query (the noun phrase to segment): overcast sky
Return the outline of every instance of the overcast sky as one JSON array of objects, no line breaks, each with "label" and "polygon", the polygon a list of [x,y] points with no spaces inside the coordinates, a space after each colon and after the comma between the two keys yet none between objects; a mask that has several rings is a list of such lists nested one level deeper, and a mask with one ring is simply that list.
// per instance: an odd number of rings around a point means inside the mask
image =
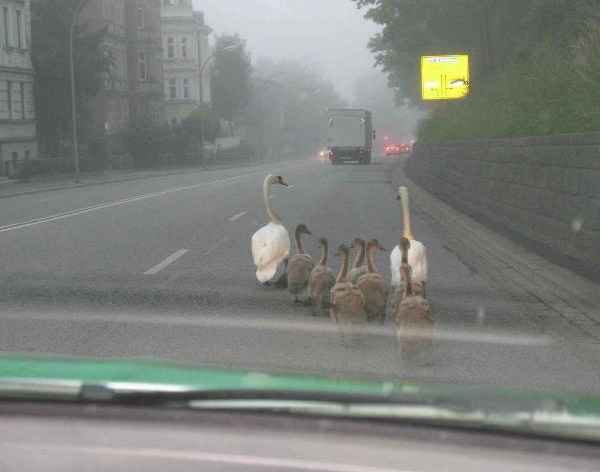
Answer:
[{"label": "overcast sky", "polygon": [[284,59],[299,59],[307,57],[320,63],[327,79],[332,81],[339,93],[349,100],[354,99],[354,82],[363,75],[372,73],[374,60],[372,53],[367,48],[367,43],[370,37],[379,30],[377,25],[363,18],[364,11],[358,11],[351,0],[193,0],[195,8],[205,12],[205,22],[217,33],[239,33],[247,42],[253,61],[265,57],[275,60]]}]

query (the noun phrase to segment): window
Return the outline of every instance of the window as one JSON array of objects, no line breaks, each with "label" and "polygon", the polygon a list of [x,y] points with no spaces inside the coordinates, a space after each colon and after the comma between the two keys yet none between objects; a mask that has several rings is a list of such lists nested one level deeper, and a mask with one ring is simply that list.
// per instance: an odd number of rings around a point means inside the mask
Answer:
[{"label": "window", "polygon": [[176,80],[174,79],[169,79],[168,84],[169,82],[169,99],[175,99],[177,98],[176,87]]},{"label": "window", "polygon": [[10,39],[10,23],[9,8],[5,6],[4,8],[3,6],[4,29],[5,35],[5,46],[9,47],[12,45],[12,41]]},{"label": "window", "polygon": [[183,99],[188,99],[189,97],[189,79],[185,78],[184,80],[183,78]]},{"label": "window", "polygon": [[188,45],[187,41],[187,37],[183,37],[181,40],[181,55],[183,58],[187,58],[187,45]]},{"label": "window", "polygon": [[25,161],[29,161],[30,159],[30,152],[31,151],[27,150],[25,152]]},{"label": "window", "polygon": [[137,27],[143,29],[144,27],[144,11],[142,5],[138,5],[137,10]]},{"label": "window", "polygon": [[11,120],[12,118],[12,83],[11,81],[7,81],[7,101],[8,119]]},{"label": "window", "polygon": [[15,10],[16,17],[17,37],[17,46],[19,49],[23,49],[23,40],[22,35],[23,31],[22,16],[22,11],[20,10]]},{"label": "window", "polygon": [[169,37],[167,40],[167,56],[168,58],[172,58],[175,56],[174,51],[175,50],[174,39],[173,37]]},{"label": "window", "polygon": [[178,119],[176,118],[171,118],[171,121],[170,119],[171,126],[176,126],[178,123]]},{"label": "window", "polygon": [[20,89],[21,109],[21,119],[26,119],[25,106],[25,83],[21,82],[20,83]]},{"label": "window", "polygon": [[147,63],[146,54],[144,53],[140,53],[139,56],[139,80],[144,82],[147,78]]}]

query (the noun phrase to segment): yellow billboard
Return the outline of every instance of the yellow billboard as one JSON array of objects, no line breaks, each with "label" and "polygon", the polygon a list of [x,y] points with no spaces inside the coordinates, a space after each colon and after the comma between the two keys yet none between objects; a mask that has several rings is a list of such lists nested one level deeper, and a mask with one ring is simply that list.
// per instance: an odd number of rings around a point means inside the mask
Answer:
[{"label": "yellow billboard", "polygon": [[458,99],[467,95],[469,91],[469,61],[468,55],[445,55],[441,56],[425,56],[421,57],[422,100],[430,100]]}]

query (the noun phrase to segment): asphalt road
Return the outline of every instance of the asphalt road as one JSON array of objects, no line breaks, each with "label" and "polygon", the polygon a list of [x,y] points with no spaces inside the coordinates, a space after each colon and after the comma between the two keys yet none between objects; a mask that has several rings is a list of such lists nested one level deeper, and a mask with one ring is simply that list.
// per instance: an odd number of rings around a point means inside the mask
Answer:
[{"label": "asphalt road", "polygon": [[[297,224],[304,221],[315,236],[305,241],[314,258],[318,257],[317,238],[325,234],[333,244],[349,243],[354,236],[376,237],[391,250],[401,233],[402,217],[392,177],[400,161],[395,158],[380,159],[369,166],[333,166],[321,161],[290,161],[268,168],[240,168],[170,176],[25,195],[0,200],[0,351],[24,351],[100,357],[167,359],[205,365],[357,375],[369,378],[460,382],[597,391],[600,386],[600,367],[578,355],[570,346],[544,333],[523,314],[504,286],[487,278],[481,269],[466,262],[464,248],[456,248],[428,225],[426,216],[413,210],[413,234],[427,246],[430,270],[428,294],[435,310],[437,335],[433,366],[421,367],[407,365],[398,358],[391,316],[383,328],[373,328],[358,347],[342,347],[332,319],[310,317],[310,308],[295,304],[288,292],[263,286],[255,279],[250,249],[251,234],[268,221],[260,193],[263,179],[268,170],[281,174],[294,186],[290,188],[272,187],[273,203],[291,234]],[[377,254],[375,263],[388,281],[390,276],[388,253]],[[336,271],[340,261],[332,260]]]}]

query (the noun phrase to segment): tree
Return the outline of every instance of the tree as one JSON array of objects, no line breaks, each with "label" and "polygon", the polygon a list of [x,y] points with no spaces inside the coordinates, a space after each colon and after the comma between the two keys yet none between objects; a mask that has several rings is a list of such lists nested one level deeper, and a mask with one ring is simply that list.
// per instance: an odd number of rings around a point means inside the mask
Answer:
[{"label": "tree", "polygon": [[376,61],[389,75],[389,82],[399,96],[417,100],[420,96],[420,56],[427,55],[466,53],[471,56],[472,72],[471,83],[480,83],[497,70],[516,60],[528,60],[542,41],[563,46],[578,35],[578,25],[598,7],[596,0],[508,0],[353,0],[359,8],[368,8],[365,17],[383,26],[382,31],[371,39],[369,46],[376,56]]},{"label": "tree", "polygon": [[[366,17],[383,26],[382,31],[371,39],[370,48],[375,54],[377,63],[387,72],[389,85],[395,89],[397,102],[406,97],[414,103],[420,103],[420,56],[465,53],[470,55],[470,94],[465,99],[427,105],[433,112],[420,131],[420,138],[439,139],[518,136],[590,129],[590,120],[598,126],[597,102],[589,99],[596,95],[584,70],[596,70],[598,57],[593,39],[594,21],[598,24],[598,0],[502,0],[353,0],[359,8],[367,8]],[[587,125],[576,117],[587,116]]]},{"label": "tree", "polygon": [[[31,3],[32,19],[32,57],[35,74],[34,89],[38,129],[48,154],[54,157],[62,155],[64,142],[71,133],[71,88],[69,46],[70,21],[81,0],[55,0],[51,2],[38,0]],[[75,26],[74,37],[74,55],[77,113],[83,118],[77,121],[84,132],[86,124],[85,115],[85,105],[89,97],[95,95],[100,89],[103,80],[110,67],[111,59],[102,46],[105,30],[89,32],[84,24]]]},{"label": "tree", "polygon": [[255,67],[255,84],[253,92],[255,97],[259,98],[265,94],[264,89],[269,87],[271,81],[279,86],[283,108],[284,122],[287,133],[288,143],[304,152],[314,150],[325,145],[326,132],[325,119],[327,107],[342,107],[347,104],[336,91],[332,83],[323,78],[323,73],[319,65],[306,59],[298,60],[284,60],[277,62],[273,62],[267,59],[261,59]]},{"label": "tree", "polygon": [[426,116],[422,111],[415,107],[411,107],[404,103],[395,104],[394,93],[388,86],[385,75],[380,72],[374,72],[359,78],[355,83],[354,88],[356,100],[356,107],[365,107],[373,112],[373,126],[378,132],[380,146],[384,146],[384,136],[388,135],[393,142],[402,141],[409,141],[415,137],[418,122]]},{"label": "tree", "polygon": [[217,115],[228,122],[230,134],[233,134],[232,122],[237,118],[248,103],[249,95],[249,80],[252,67],[249,54],[245,49],[245,42],[237,35],[222,35],[216,37],[214,62],[211,73],[212,105]]},{"label": "tree", "polygon": [[214,141],[221,133],[221,125],[213,110],[211,110],[199,107],[184,120],[182,124],[183,128],[188,135],[199,141],[203,124],[204,126],[204,139],[207,141]]}]

